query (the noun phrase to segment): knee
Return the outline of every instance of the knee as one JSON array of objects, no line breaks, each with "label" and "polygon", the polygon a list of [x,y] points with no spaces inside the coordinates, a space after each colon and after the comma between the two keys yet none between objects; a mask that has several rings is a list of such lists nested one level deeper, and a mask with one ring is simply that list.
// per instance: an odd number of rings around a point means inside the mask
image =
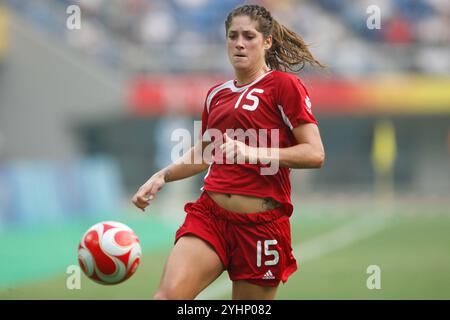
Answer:
[{"label": "knee", "polygon": [[190,299],[184,295],[179,291],[181,290],[177,290],[174,288],[159,288],[152,298],[155,300],[171,300]]},{"label": "knee", "polygon": [[154,294],[153,299],[154,300],[171,300],[167,294],[166,292],[159,290]]}]

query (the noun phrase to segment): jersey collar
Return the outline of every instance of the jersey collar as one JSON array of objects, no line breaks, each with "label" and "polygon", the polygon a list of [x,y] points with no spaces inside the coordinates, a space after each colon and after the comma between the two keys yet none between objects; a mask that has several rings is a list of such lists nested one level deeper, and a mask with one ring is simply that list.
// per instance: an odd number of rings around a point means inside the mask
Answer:
[{"label": "jersey collar", "polygon": [[266,76],[272,72],[274,71],[272,70],[269,71],[260,76],[252,82],[248,84],[241,87],[236,87],[235,82],[234,80],[231,80],[230,89],[234,92],[240,92],[244,91],[261,80]]}]

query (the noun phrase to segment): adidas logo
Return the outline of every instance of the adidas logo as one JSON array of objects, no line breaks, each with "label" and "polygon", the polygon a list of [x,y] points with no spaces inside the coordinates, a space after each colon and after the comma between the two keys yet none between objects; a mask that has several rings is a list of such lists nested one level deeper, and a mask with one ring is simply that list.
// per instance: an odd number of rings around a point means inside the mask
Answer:
[{"label": "adidas logo", "polygon": [[262,278],[263,279],[275,279],[275,278],[271,271],[270,270],[266,272]]}]

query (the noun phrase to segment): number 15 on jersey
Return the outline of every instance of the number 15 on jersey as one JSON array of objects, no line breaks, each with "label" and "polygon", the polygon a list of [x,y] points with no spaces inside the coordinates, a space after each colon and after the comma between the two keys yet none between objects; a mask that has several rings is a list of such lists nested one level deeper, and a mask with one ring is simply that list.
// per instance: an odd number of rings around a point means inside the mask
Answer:
[{"label": "number 15 on jersey", "polygon": [[[274,240],[264,240],[264,256],[265,258],[264,265],[268,266],[272,266],[277,264],[279,261],[279,255],[278,251],[274,249],[270,249],[270,246],[276,245],[278,243],[276,239],[272,239]],[[261,267],[262,261],[262,243],[261,241],[257,241],[257,267]],[[269,257],[274,257],[270,260],[266,259]]]}]

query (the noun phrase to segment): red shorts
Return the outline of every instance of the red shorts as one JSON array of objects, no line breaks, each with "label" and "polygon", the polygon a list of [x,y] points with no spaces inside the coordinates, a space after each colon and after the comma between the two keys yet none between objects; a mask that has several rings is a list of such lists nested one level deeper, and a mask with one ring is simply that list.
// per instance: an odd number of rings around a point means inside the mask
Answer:
[{"label": "red shorts", "polygon": [[278,286],[281,281],[286,282],[289,276],[297,270],[297,264],[292,252],[289,217],[287,216],[283,207],[276,208],[265,212],[244,214],[226,211],[207,195],[204,191],[196,202],[187,203],[184,208],[187,214],[184,223],[176,233],[175,243],[184,235],[191,234],[201,238],[212,246],[220,258],[232,281],[245,280],[258,285],[267,286]]}]

